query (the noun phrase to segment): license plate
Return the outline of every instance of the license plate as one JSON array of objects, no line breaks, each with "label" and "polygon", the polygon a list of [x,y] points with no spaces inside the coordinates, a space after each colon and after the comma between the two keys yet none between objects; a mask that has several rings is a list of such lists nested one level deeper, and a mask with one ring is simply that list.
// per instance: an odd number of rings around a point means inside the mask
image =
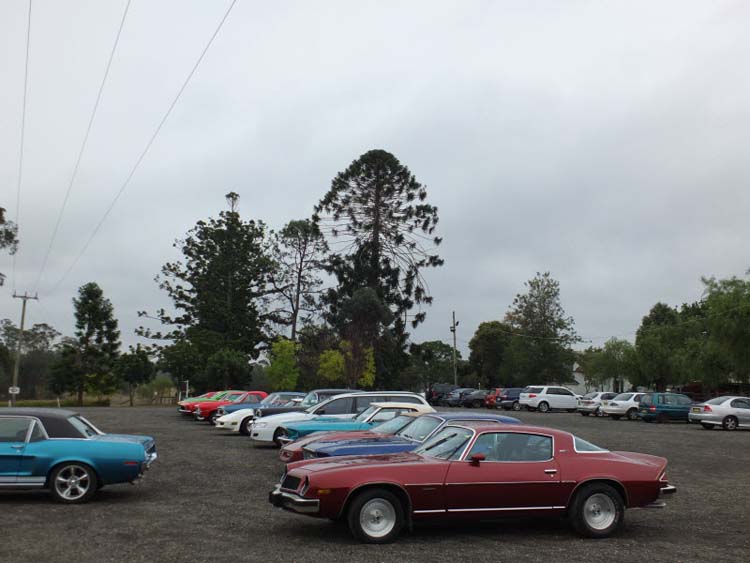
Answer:
[{"label": "license plate", "polygon": [[695,407],[691,409],[693,413],[700,413],[702,409],[698,408]]},{"label": "license plate", "polygon": [[604,401],[602,402],[604,406],[606,406],[610,403],[608,401]]}]

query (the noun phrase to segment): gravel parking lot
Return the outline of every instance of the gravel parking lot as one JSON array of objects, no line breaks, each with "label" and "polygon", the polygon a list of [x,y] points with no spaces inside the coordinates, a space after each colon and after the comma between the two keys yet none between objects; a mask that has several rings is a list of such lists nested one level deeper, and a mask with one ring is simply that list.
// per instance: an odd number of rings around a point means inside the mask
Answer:
[{"label": "gravel parking lot", "polygon": [[748,561],[750,549],[750,432],[707,431],[689,424],[657,425],[563,414],[517,413],[524,422],[562,428],[612,450],[634,450],[668,457],[670,481],[679,491],[664,510],[633,510],[626,513],[626,525],[617,537],[599,541],[578,539],[561,520],[509,520],[472,524],[421,525],[392,545],[366,546],[354,541],[345,526],[279,511],[267,503],[267,494],[283,471],[275,449],[255,447],[243,436],[222,434],[205,424],[183,418],[172,408],[84,408],[85,415],[105,431],[155,435],[160,457],[142,484],[107,487],[89,505],[61,506],[42,493],[1,493],[3,536],[0,546],[0,561],[9,563],[32,562],[103,562],[316,561],[454,561],[458,560],[571,561]]}]

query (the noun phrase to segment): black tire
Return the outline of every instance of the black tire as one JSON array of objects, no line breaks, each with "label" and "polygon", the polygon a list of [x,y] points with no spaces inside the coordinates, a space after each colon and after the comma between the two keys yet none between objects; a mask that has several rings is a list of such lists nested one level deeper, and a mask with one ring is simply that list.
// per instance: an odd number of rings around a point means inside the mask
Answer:
[{"label": "black tire", "polygon": [[638,420],[638,411],[636,408],[632,408],[627,411],[626,416],[628,420],[633,421]]},{"label": "black tire", "polygon": [[58,502],[66,504],[79,504],[89,502],[99,487],[99,481],[95,471],[88,465],[84,463],[71,461],[62,463],[54,468],[49,477],[49,485],[51,496]]},{"label": "black tire", "polygon": [[722,426],[724,430],[732,431],[737,429],[738,425],[738,419],[731,415],[724,418],[722,422]]},{"label": "black tire", "polygon": [[[365,543],[384,544],[393,541],[400,533],[404,525],[404,510],[400,499],[388,490],[376,488],[364,491],[356,496],[349,505],[347,512],[347,520],[350,530],[354,537]],[[378,531],[377,529],[382,520],[386,522],[385,529]],[[371,515],[369,530],[367,523],[367,513]],[[392,525],[388,531],[388,520],[392,520]]]},{"label": "black tire", "polygon": [[475,401],[473,406],[476,408],[482,408],[483,404],[482,401]]},{"label": "black tire", "polygon": [[704,429],[708,430],[712,430],[714,429],[714,425],[702,422],[701,425]]},{"label": "black tire", "polygon": [[519,402],[518,401],[514,401],[514,402],[512,405],[512,410],[515,411],[519,411],[521,410],[521,406]]},{"label": "black tire", "polygon": [[618,420],[622,417],[620,415],[614,414],[610,414],[609,417],[610,418],[613,420]]},{"label": "black tire", "polygon": [[604,415],[604,414],[601,409],[601,407],[597,407],[597,408],[594,413],[595,416],[598,417],[603,417]]},{"label": "black tire", "polygon": [[576,532],[584,537],[600,539],[608,537],[615,533],[622,524],[625,508],[623,500],[619,493],[611,486],[605,483],[593,483],[584,486],[577,492],[569,508],[568,517]]},{"label": "black tire", "polygon": [[670,422],[669,421],[669,416],[665,413],[661,413],[660,412],[656,418],[656,421],[661,424]]},{"label": "black tire", "polygon": [[250,417],[247,417],[240,422],[239,430],[241,434],[246,436],[250,436],[251,432],[251,426],[254,420]]},{"label": "black tire", "polygon": [[216,423],[216,419],[218,418],[218,414],[217,411],[213,411],[209,416],[204,419],[211,425],[215,425]]},{"label": "black tire", "polygon": [[282,441],[281,443],[280,438],[286,436],[286,432],[285,429],[281,428],[277,428],[274,433],[273,437],[273,441],[276,446],[280,448],[283,446]]},{"label": "black tire", "polygon": [[583,411],[579,413],[583,416],[587,416],[586,417],[590,415],[591,414],[587,412],[583,412]]},{"label": "black tire", "polygon": [[547,402],[543,401],[538,404],[537,408],[539,412],[546,413],[550,411],[549,406]]}]

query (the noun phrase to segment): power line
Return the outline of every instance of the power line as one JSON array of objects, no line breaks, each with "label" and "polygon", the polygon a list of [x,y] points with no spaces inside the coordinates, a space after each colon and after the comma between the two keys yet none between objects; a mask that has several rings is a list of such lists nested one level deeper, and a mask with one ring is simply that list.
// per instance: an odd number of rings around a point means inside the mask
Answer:
[{"label": "power line", "polygon": [[[26,41],[24,80],[20,143],[19,159],[17,179],[17,192],[15,216],[16,221],[17,235],[20,231],[20,211],[21,193],[25,140],[25,129],[27,102],[30,37],[32,10],[32,6],[33,0],[29,0],[28,7],[28,15]],[[12,257],[12,287],[15,292],[16,285],[15,273],[17,251]]]},{"label": "power line", "polygon": [[34,286],[35,291],[40,282],[47,264],[58,233],[59,229],[69,198],[71,191],[76,179],[81,161],[84,154],[101,99],[102,95],[110,70],[112,61],[118,45],[123,27],[126,20],[131,2],[131,0],[127,0],[111,51],[106,66],[105,70],[88,123],[81,147],[80,147],[74,167],[52,234],[51,238]]},{"label": "power line", "polygon": [[76,266],[103,225],[117,202],[127,187],[155,140],[199,66],[224,24],[238,0],[232,0],[230,4],[219,23],[176,95],[154,132],[110,204],[106,209],[102,217],[76,257],[69,267],[53,287],[50,293],[56,291],[62,283]]}]

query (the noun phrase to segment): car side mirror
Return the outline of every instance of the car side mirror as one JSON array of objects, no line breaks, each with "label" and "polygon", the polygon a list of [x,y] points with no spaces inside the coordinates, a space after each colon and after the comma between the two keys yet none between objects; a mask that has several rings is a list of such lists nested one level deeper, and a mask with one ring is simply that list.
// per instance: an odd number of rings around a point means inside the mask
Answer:
[{"label": "car side mirror", "polygon": [[485,454],[481,453],[475,453],[470,456],[470,461],[471,465],[479,467],[481,461],[484,461],[486,458]]}]

